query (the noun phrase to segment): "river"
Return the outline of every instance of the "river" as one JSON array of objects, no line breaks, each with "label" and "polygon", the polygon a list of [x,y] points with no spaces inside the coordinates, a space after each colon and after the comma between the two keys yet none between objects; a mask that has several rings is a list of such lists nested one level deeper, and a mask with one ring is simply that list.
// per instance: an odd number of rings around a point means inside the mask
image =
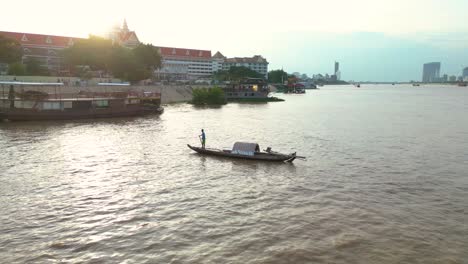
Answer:
[{"label": "river", "polygon": [[[303,95],[278,95],[287,101],[262,104],[230,104],[217,108],[196,108],[187,104],[168,105],[161,116],[134,118],[56,122],[34,122],[0,123],[0,263],[48,263],[52,262],[135,263],[468,263],[468,89],[454,86],[364,85],[359,88],[348,86],[326,86]],[[262,149],[271,146],[273,150],[307,156],[307,161],[297,160],[291,165],[206,157],[193,153],[185,144],[199,144],[200,128],[206,129],[207,147],[230,148],[235,141],[257,141]]]}]

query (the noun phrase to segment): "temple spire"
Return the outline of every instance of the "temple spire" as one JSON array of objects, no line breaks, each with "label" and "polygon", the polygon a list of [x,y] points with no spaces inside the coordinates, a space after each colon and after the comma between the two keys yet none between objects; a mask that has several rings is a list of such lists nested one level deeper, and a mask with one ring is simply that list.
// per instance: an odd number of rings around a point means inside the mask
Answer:
[{"label": "temple spire", "polygon": [[123,28],[123,32],[124,31],[128,32],[129,31],[126,19],[124,19],[123,26],[122,30]]}]

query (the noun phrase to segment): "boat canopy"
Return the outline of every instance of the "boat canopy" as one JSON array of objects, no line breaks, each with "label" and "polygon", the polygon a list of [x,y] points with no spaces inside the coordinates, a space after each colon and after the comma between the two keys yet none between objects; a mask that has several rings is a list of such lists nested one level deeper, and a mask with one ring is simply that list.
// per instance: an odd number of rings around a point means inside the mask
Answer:
[{"label": "boat canopy", "polygon": [[237,154],[244,155],[253,156],[255,152],[260,152],[260,148],[258,144],[256,143],[239,142],[235,142],[232,149],[232,153]]}]

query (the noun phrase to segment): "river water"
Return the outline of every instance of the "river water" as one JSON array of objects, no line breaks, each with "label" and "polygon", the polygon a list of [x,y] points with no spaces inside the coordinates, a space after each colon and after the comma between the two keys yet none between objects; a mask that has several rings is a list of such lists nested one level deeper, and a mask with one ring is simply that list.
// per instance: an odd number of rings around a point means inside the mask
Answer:
[{"label": "river water", "polygon": [[[167,105],[164,115],[152,117],[64,122],[0,123],[0,263],[24,262],[37,263],[63,262],[190,263],[468,263],[468,89],[459,87],[362,85],[360,89],[349,86],[329,86],[300,95],[280,95],[286,102],[259,104],[231,104],[218,108],[195,108],[187,104]],[[261,163],[200,156],[190,151],[185,144],[199,144],[198,137],[201,127],[206,129],[208,147],[230,147],[234,141],[252,141],[281,152],[294,152],[307,157],[306,161],[297,160],[292,164]]]}]

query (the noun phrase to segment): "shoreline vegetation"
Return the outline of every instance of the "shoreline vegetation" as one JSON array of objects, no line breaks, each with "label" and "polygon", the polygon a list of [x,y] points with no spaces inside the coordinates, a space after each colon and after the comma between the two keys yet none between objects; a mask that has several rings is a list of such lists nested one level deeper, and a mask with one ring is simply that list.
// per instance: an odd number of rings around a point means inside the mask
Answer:
[{"label": "shoreline vegetation", "polygon": [[205,105],[223,105],[227,103],[223,89],[219,87],[212,87],[210,88],[196,88],[192,90],[192,99],[191,103],[198,106]]}]

